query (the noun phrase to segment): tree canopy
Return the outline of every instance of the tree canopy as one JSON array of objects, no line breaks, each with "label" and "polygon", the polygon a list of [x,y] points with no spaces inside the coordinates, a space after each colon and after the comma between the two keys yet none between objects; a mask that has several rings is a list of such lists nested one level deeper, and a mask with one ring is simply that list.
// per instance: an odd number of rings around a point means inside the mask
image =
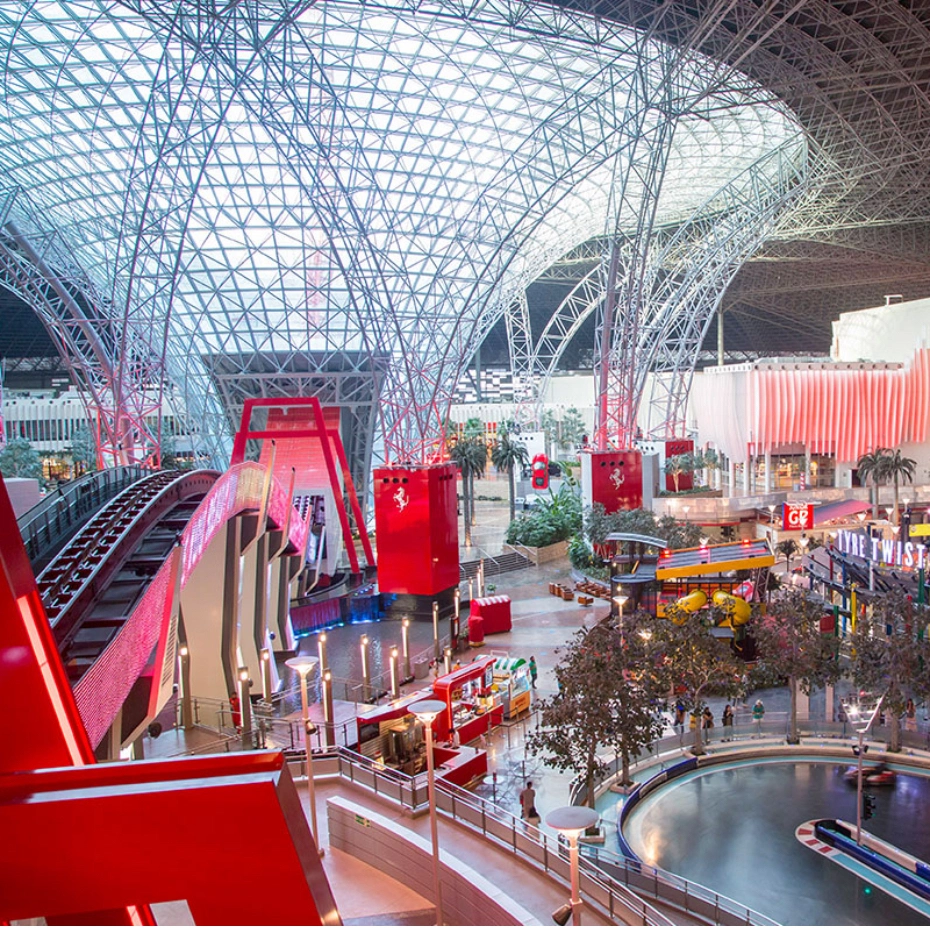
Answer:
[{"label": "tree canopy", "polygon": [[629,783],[629,761],[660,735],[663,725],[659,702],[664,681],[650,672],[661,666],[662,656],[654,648],[650,639],[639,634],[650,631],[655,619],[646,614],[634,614],[625,619],[623,631],[608,618],[590,628],[577,631],[566,647],[559,650],[560,660],[555,669],[560,691],[539,703],[541,713],[539,729],[529,737],[529,748],[558,770],[575,772],[584,788],[582,802],[593,806],[595,785],[608,771],[601,754],[612,752],[623,760],[623,781]]}]

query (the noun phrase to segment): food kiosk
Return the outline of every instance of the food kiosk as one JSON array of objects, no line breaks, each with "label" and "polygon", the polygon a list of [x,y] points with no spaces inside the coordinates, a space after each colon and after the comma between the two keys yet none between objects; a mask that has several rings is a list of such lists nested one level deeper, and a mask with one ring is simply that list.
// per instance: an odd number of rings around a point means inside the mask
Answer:
[{"label": "food kiosk", "polygon": [[409,706],[419,701],[435,699],[430,690],[419,690],[381,706],[376,707],[357,717],[358,736],[358,750],[360,754],[410,775],[414,775],[426,768],[425,747],[425,737],[422,725],[409,710]]},{"label": "food kiosk", "polygon": [[[433,691],[419,690],[359,715],[357,719],[359,741],[358,748],[359,753],[385,766],[412,776],[426,771],[426,747],[423,726],[410,711],[411,705],[424,700],[435,700],[437,696]],[[462,787],[488,773],[487,751],[475,747],[453,744],[445,715],[441,715],[432,723],[434,735],[433,751],[436,776]],[[466,742],[465,738],[460,736],[459,742]],[[487,717],[482,715],[481,720],[486,721]]]},{"label": "food kiosk", "polygon": [[435,680],[433,688],[436,698],[446,704],[447,712],[436,718],[435,729],[441,740],[451,738],[453,731],[457,736],[457,741],[462,744],[469,743],[503,722],[503,708],[498,695],[494,690],[493,667],[495,661],[494,657],[485,657]]},{"label": "food kiosk", "polygon": [[496,657],[492,666],[493,676],[493,686],[500,698],[503,710],[503,718],[510,720],[530,710],[532,690],[528,664],[524,658]]}]

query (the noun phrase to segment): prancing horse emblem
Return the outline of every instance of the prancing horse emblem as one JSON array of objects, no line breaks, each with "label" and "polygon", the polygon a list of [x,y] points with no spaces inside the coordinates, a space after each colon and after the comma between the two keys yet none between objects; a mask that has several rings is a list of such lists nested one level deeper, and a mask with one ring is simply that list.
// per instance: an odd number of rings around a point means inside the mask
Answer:
[{"label": "prancing horse emblem", "polygon": [[403,513],[403,511],[409,503],[409,499],[404,488],[400,486],[393,497],[398,507],[399,512]]},{"label": "prancing horse emblem", "polygon": [[619,490],[620,485],[624,483],[625,478],[621,470],[621,466],[617,466],[611,473],[609,477],[615,488],[615,490]]}]

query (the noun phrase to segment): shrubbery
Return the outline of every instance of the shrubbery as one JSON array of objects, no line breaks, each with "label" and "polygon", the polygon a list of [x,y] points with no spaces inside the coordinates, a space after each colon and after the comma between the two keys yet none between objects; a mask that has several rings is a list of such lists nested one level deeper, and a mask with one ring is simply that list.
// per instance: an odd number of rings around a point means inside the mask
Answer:
[{"label": "shrubbery", "polygon": [[535,511],[518,517],[512,521],[508,528],[505,540],[509,545],[523,545],[533,547],[541,547],[567,540],[581,530],[582,522],[581,500],[571,485],[563,484],[558,493],[550,493],[549,498],[541,498]]}]

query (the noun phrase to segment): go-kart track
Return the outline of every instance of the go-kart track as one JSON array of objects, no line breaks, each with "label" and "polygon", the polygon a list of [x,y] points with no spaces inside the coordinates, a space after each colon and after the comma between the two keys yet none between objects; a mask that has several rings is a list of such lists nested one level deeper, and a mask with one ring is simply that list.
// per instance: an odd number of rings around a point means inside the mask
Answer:
[{"label": "go-kart track", "polygon": [[[783,924],[826,925],[926,924],[930,918],[896,899],[894,885],[848,869],[798,842],[795,830],[806,821],[834,818],[856,823],[856,789],[845,779],[848,761],[803,756],[794,758],[748,759],[702,768],[673,780],[652,792],[634,808],[624,826],[624,837],[642,860],[707,886]],[[930,858],[930,837],[924,827],[930,798],[930,779],[926,770],[895,764],[897,775],[894,785],[871,785],[868,790],[876,796],[876,816],[865,824],[871,833],[922,860]]]}]

